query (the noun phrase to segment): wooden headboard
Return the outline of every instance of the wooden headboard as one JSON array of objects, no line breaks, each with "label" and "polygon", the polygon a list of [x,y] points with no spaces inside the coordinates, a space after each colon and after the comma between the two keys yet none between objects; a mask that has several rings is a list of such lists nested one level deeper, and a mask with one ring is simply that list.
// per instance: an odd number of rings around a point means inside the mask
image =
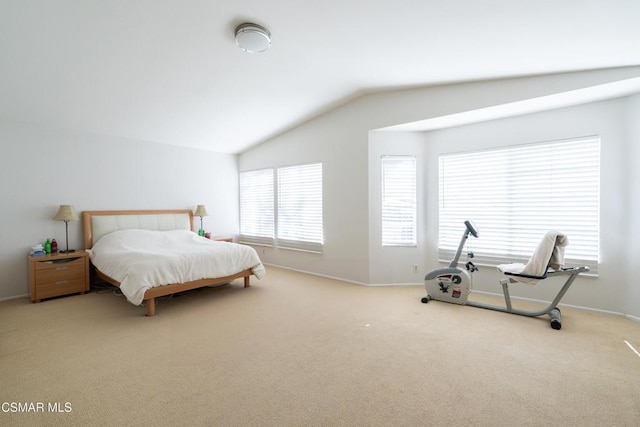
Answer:
[{"label": "wooden headboard", "polygon": [[181,210],[122,210],[100,211],[85,211],[81,214],[83,218],[84,246],[87,249],[91,249],[94,243],[98,241],[104,235],[117,230],[134,229],[157,230],[163,231],[181,229],[194,230],[193,217],[193,211],[183,209]]}]

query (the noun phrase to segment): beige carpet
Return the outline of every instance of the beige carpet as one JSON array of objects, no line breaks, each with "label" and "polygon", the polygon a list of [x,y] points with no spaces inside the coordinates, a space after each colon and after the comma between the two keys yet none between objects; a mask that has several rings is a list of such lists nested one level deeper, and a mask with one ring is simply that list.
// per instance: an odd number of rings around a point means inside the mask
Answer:
[{"label": "beige carpet", "polygon": [[[252,280],[253,286],[245,290],[240,283],[194,291],[158,303],[158,316],[144,318],[144,307],[135,307],[111,292],[66,297],[33,304],[24,299],[0,302],[0,425],[69,425],[310,426],[640,426],[640,359],[624,341],[640,350],[640,324],[623,318],[564,308],[562,331],[552,331],[546,319],[529,318],[439,302],[420,303],[423,287],[363,287],[271,267],[262,281]],[[44,413],[4,412],[16,403],[44,403]],[[49,412],[49,405],[58,403],[59,411]]]}]

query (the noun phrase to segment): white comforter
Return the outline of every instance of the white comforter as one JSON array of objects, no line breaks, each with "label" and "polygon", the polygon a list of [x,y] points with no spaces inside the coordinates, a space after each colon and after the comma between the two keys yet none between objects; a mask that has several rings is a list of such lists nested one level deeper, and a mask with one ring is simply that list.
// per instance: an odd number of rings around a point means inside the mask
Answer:
[{"label": "white comforter", "polygon": [[255,276],[259,279],[264,275],[265,270],[255,250],[249,246],[226,242],[215,241],[207,239],[187,230],[160,231],[138,230],[121,230],[104,235],[93,247],[90,252],[92,262],[98,270],[121,283],[121,291],[131,303],[138,305],[142,303],[146,290],[152,287],[185,282],[208,278],[226,277],[250,268]]}]

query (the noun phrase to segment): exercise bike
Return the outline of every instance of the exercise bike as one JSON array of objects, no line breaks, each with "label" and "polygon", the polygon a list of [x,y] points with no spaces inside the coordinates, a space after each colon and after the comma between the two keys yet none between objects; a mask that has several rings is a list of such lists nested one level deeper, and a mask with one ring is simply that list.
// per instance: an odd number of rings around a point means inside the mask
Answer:
[{"label": "exercise bike", "polygon": [[[505,300],[505,306],[490,305],[468,300],[469,295],[472,290],[472,274],[479,269],[470,261],[466,263],[464,269],[458,266],[460,256],[470,234],[477,239],[479,235],[477,227],[472,222],[468,220],[464,222],[465,229],[456,253],[453,259],[448,266],[434,269],[425,276],[425,286],[427,295],[421,299],[422,303],[427,303],[431,300],[435,300],[487,309],[525,316],[534,317],[549,315],[551,327],[556,330],[561,329],[561,314],[557,305],[579,274],[590,270],[587,266],[567,268],[561,268],[562,258],[557,269],[550,271],[550,265],[557,266],[554,257],[558,252],[558,245],[566,246],[567,241],[565,236],[557,232],[548,232],[527,265],[519,264],[510,264],[497,267],[508,277],[500,280]],[[509,291],[508,284],[521,281],[535,282],[557,275],[570,275],[554,299],[546,308],[535,311],[529,311],[513,308]],[[523,273],[535,257],[538,261],[542,255],[546,261],[542,274],[529,274]],[[549,239],[553,239],[552,248],[547,244]],[[469,259],[474,257],[473,252],[468,252]],[[556,240],[558,236],[562,236],[565,240]],[[510,266],[514,266],[513,270],[509,270]]]}]

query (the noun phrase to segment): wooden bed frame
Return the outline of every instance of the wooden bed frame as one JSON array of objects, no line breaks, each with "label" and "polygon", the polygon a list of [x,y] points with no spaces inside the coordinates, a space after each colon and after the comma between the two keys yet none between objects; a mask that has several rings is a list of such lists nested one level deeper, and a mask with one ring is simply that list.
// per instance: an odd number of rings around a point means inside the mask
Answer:
[{"label": "wooden bed frame", "polygon": [[[202,279],[183,283],[165,285],[148,289],[145,293],[143,300],[146,306],[146,316],[154,316],[156,313],[155,299],[160,297],[215,284],[227,283],[238,278],[244,278],[244,287],[250,287],[250,276],[253,274],[250,268],[232,275],[223,277]],[[85,211],[81,214],[83,218],[84,246],[87,250],[93,247],[94,230],[93,225],[93,217],[102,216],[125,216],[134,217],[144,215],[162,215],[169,214],[188,215],[188,222],[191,231],[194,231],[193,214],[191,210],[111,210],[107,211]],[[110,284],[120,287],[120,283],[102,272],[95,268],[96,275]],[[123,229],[130,228],[126,224],[117,229]],[[149,229],[168,229],[166,228],[152,228]]]}]

